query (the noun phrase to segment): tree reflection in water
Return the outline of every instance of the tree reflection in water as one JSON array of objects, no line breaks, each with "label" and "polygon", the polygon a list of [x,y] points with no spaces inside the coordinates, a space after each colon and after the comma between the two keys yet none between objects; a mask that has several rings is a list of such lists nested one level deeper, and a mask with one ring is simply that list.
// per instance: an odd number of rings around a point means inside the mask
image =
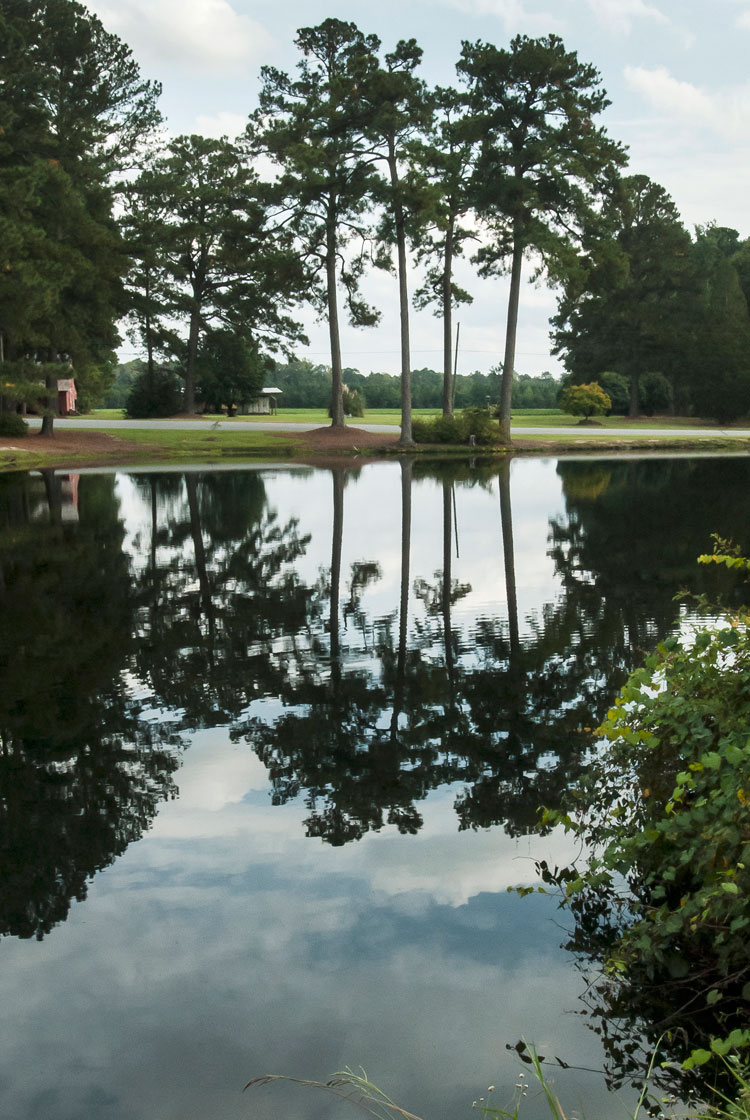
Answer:
[{"label": "tree reflection in water", "polygon": [[173,794],[179,740],[169,720],[158,724],[142,718],[141,706],[124,678],[133,642],[134,604],[113,477],[90,480],[80,512],[63,506],[60,476],[49,473],[42,478],[23,475],[0,479],[0,557],[2,612],[0,635],[0,840],[1,850],[0,933],[40,938],[66,917],[72,900],[86,898],[87,881],[121,854],[148,827],[160,800]]},{"label": "tree reflection in water", "polygon": [[[368,613],[368,597],[385,579],[375,555],[343,565],[349,486],[359,472],[341,464],[330,470],[330,559],[309,576],[310,535],[271,507],[260,471],[138,475],[130,483],[148,514],[128,555],[112,477],[85,478],[78,521],[66,521],[56,476],[5,478],[0,483],[0,595],[4,611],[0,655],[0,805],[5,883],[0,910],[2,932],[40,937],[66,916],[72,898],[84,898],[87,880],[147,829],[161,799],[171,795],[180,737],[197,728],[225,726],[234,741],[250,746],[267,770],[274,804],[305,797],[307,834],[339,846],[390,824],[408,835],[422,827],[420,804],[431,790],[454,785],[458,829],[502,827],[513,836],[537,830],[539,806],[556,807],[587,761],[592,735],[630,669],[673,626],[677,588],[707,578],[693,566],[713,530],[736,536],[737,511],[747,508],[747,470],[733,460],[559,463],[566,512],[549,523],[548,544],[558,590],[528,617],[519,617],[511,494],[514,464],[429,466],[403,458],[401,462],[399,595],[383,613]],[[464,607],[473,589],[454,577],[455,522],[464,497],[476,486],[491,492],[503,553],[490,559],[502,608],[470,617]],[[431,580],[413,567],[412,514],[415,486],[441,488],[443,531]],[[634,1031],[646,1029],[648,1011],[639,1009]]]}]

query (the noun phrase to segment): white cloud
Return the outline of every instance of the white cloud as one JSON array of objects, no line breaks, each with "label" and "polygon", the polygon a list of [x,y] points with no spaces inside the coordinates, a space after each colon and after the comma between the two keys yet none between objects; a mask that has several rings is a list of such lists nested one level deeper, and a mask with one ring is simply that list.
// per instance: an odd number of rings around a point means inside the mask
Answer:
[{"label": "white cloud", "polygon": [[563,25],[559,18],[548,12],[529,12],[519,0],[444,0],[447,5],[474,16],[494,16],[501,20],[509,32],[516,33],[522,31],[535,31],[539,33],[561,30]]},{"label": "white cloud", "polygon": [[213,115],[200,114],[196,117],[195,126],[195,131],[203,136],[217,139],[225,136],[234,139],[243,133],[247,123],[247,116],[229,111],[223,111]]},{"label": "white cloud", "polygon": [[587,0],[588,4],[598,21],[614,33],[620,35],[630,34],[634,20],[646,18],[661,24],[669,24],[669,20],[659,9],[641,0]]},{"label": "white cloud", "polygon": [[123,0],[115,4],[111,0],[92,0],[87,6],[101,18],[107,29],[117,34],[129,44],[137,58],[158,62],[160,66],[171,63],[189,66],[194,73],[242,74],[268,50],[274,41],[263,26],[246,16],[238,13],[227,0],[190,0],[189,4],[178,0]]},{"label": "white cloud", "polygon": [[736,26],[741,29],[750,30],[750,9],[746,9],[745,11],[741,12],[736,21]]},{"label": "white cloud", "polygon": [[728,140],[743,144],[747,143],[747,121],[750,114],[750,83],[710,92],[689,82],[676,79],[664,66],[651,69],[639,67],[625,67],[625,79],[630,88],[639,93],[659,112],[668,119],[691,128],[699,127],[707,128]]}]

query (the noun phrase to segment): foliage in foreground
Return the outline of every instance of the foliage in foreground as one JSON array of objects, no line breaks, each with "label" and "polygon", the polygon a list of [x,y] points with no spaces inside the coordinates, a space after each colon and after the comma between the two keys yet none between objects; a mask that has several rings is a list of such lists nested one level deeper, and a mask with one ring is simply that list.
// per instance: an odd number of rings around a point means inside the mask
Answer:
[{"label": "foliage in foreground", "polygon": [[27,435],[29,430],[29,426],[19,414],[7,412],[9,413],[0,413],[0,436],[13,437],[23,437]]},{"label": "foliage in foreground", "polygon": [[[584,869],[539,867],[544,881],[564,889],[564,902],[576,920],[569,948],[604,966],[603,976],[593,982],[591,1003],[611,1066],[623,1075],[637,1072],[641,1043],[654,1048],[656,1036],[663,1036],[666,1052],[687,1073],[737,1049],[750,1047],[747,1013],[750,999],[750,959],[747,951],[750,917],[750,612],[722,610],[712,625],[668,639],[627,682],[601,728],[604,747],[575,791],[569,811],[545,813],[546,823],[561,821],[592,853]],[[700,560],[747,572],[749,563],[719,541],[713,554]]]},{"label": "foliage in foreground", "polygon": [[412,429],[415,442],[429,444],[468,444],[473,442],[479,445],[487,445],[497,442],[499,433],[489,409],[475,408],[465,408],[461,414],[452,416],[440,416],[430,420],[424,419],[414,419]]},{"label": "foliage in foreground", "polygon": [[[348,1068],[336,1073],[326,1082],[295,1078],[282,1075],[267,1075],[255,1078],[248,1082],[244,1089],[280,1081],[287,1082],[325,1091],[350,1102],[364,1112],[380,1120],[392,1120],[393,1116],[405,1120],[421,1120],[418,1116],[405,1110],[369,1079],[364,1068],[358,1074]],[[717,1093],[714,1104],[689,1114],[699,1120],[750,1120],[750,1078],[746,1069],[734,1058],[724,1063],[734,1088],[734,1096]],[[552,1089],[543,1064],[545,1060],[537,1051],[533,1044],[519,1043],[517,1048],[522,1059],[528,1065],[552,1120],[567,1120],[563,1105]],[[491,1096],[473,1102],[472,1108],[481,1113],[485,1120],[518,1120],[531,1085],[526,1083],[525,1074],[521,1071],[512,1101],[504,1108],[490,1104]],[[658,1055],[655,1051],[649,1063],[646,1080],[633,1110],[624,1114],[631,1120],[636,1120],[644,1107],[649,1105],[648,1088]],[[488,1087],[488,1094],[495,1092],[495,1085]]]}]

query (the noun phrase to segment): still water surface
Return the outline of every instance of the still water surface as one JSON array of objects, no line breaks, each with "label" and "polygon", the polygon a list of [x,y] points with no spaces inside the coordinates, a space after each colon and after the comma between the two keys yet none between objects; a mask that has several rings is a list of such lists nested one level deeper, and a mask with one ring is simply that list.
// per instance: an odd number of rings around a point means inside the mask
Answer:
[{"label": "still water surface", "polygon": [[[501,1105],[511,1096],[519,1065],[504,1047],[523,1037],[574,1066],[602,1069],[602,1049],[583,1012],[584,978],[564,948],[564,919],[551,898],[507,894],[508,885],[535,883],[534,857],[562,864],[574,854],[564,836],[534,834],[539,804],[553,806],[586,763],[591,734],[629,669],[675,625],[677,588],[709,577],[693,565],[715,531],[740,538],[749,522],[750,462],[741,458],[527,461],[484,470],[389,463],[354,471],[299,468],[0,477],[0,1007],[0,1115],[15,1120],[224,1120],[353,1114],[324,1096],[275,1087],[240,1092],[248,1078],[271,1071],[316,1078],[359,1065],[402,1105],[431,1120],[465,1117],[491,1082]],[[601,1074],[559,1070],[554,1084],[569,1109],[606,1119],[623,1116],[624,1100],[608,1095]]]}]

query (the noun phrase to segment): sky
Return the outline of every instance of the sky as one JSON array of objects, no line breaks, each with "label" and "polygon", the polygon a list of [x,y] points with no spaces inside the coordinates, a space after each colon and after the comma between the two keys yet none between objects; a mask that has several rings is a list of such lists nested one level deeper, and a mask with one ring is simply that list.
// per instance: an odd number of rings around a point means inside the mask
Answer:
[{"label": "sky", "polygon": [[[198,132],[208,136],[237,135],[257,103],[260,67],[265,64],[292,71],[299,58],[294,42],[297,27],[315,25],[330,16],[353,21],[365,32],[378,34],[387,50],[402,38],[415,37],[425,52],[422,73],[427,82],[453,83],[462,40],[491,42],[504,47],[515,34],[558,34],[581,60],[596,66],[612,103],[600,119],[611,136],[628,146],[631,172],[647,174],[670,192],[688,228],[714,221],[750,236],[750,84],[747,62],[750,52],[750,0],[486,0],[381,0],[377,5],[359,0],[93,0],[87,7],[129,45],[144,75],[163,83],[161,105],[170,133]],[[507,283],[502,279],[480,281],[468,264],[459,278],[474,295],[474,302],[456,315],[462,326],[458,372],[488,371],[503,356]],[[396,280],[382,272],[370,278],[366,291],[383,313],[379,327],[343,331],[344,366],[395,373],[399,370]],[[516,367],[519,373],[561,372],[559,360],[550,354],[548,319],[555,311],[555,292],[528,283],[522,294]],[[414,315],[412,330],[412,368],[441,368],[441,323],[428,311]],[[326,326],[303,313],[311,344],[299,354],[324,364],[328,358]]]}]

